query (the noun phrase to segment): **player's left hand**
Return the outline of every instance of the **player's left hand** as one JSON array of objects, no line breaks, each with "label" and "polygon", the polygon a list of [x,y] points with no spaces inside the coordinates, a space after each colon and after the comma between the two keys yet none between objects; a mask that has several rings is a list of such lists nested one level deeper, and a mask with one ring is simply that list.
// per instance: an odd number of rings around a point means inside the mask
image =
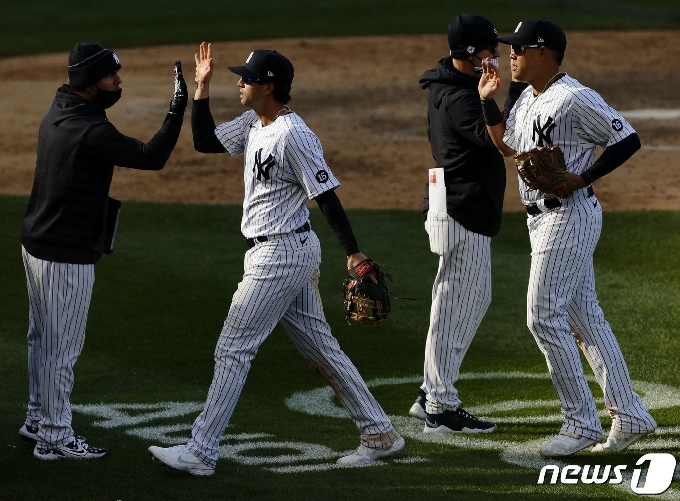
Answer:
[{"label": "player's left hand", "polygon": [[586,187],[586,184],[583,178],[579,175],[572,172],[567,172],[566,184],[567,190],[571,193],[578,190]]},{"label": "player's left hand", "polygon": [[344,306],[347,323],[355,322],[364,325],[372,325],[378,323],[387,317],[391,309],[390,300],[390,294],[385,279],[386,277],[391,279],[391,276],[383,272],[378,264],[370,258],[366,258],[348,270],[348,276],[343,283]]},{"label": "player's left hand", "polygon": [[181,61],[177,60],[175,64],[174,94],[170,104],[170,112],[176,114],[183,115],[188,103],[188,92],[185,80],[182,72]]},{"label": "player's left hand", "polygon": [[[369,259],[362,252],[358,252],[347,257],[347,269],[349,270],[353,268],[360,263]],[[379,283],[378,282],[375,276],[371,273],[370,280],[375,284]]]}]

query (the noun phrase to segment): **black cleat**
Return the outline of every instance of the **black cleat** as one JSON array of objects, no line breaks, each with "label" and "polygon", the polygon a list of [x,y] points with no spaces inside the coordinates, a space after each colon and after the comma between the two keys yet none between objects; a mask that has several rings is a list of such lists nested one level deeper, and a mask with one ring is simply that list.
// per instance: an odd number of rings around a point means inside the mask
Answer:
[{"label": "black cleat", "polygon": [[496,429],[496,424],[492,422],[481,421],[476,417],[470,414],[460,407],[455,410],[447,410],[440,414],[428,414],[425,422],[424,433],[493,433]]}]

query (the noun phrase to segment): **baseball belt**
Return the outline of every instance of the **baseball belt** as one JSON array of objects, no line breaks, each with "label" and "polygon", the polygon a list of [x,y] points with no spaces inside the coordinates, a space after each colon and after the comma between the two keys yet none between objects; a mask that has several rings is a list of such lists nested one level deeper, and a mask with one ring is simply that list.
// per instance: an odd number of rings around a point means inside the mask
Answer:
[{"label": "baseball belt", "polygon": [[[543,200],[543,204],[546,210],[543,210],[537,203],[533,203],[525,206],[528,215],[535,216],[540,214],[546,212],[556,209],[562,206],[562,202],[560,198],[555,197],[551,197]],[[591,185],[587,189],[587,198],[594,196],[594,191]]]},{"label": "baseball belt", "polygon": [[[249,248],[255,247],[256,243],[260,243],[265,242],[269,240],[269,236],[260,236],[252,238],[246,238],[246,242]],[[302,226],[294,230],[293,233],[302,233],[310,231],[311,227],[309,222],[305,222]]]}]

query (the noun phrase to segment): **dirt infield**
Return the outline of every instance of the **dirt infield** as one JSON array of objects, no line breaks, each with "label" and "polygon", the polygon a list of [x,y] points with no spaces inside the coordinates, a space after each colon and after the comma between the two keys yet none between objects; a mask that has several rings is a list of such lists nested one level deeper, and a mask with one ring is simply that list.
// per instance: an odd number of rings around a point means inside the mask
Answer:
[{"label": "dirt infield", "polygon": [[[347,208],[420,208],[427,170],[433,163],[426,136],[426,94],[418,86],[419,75],[448,53],[445,35],[418,35],[398,37],[364,37],[321,39],[293,39],[213,44],[216,69],[211,88],[211,107],[217,124],[244,112],[238,100],[237,79],[226,67],[242,63],[253,48],[274,48],[294,61],[296,75],[290,105],[320,137],[328,164],[343,184],[338,192]],[[664,32],[589,33],[571,32],[563,70],[599,92],[618,111],[655,109],[680,110],[680,66],[680,31]],[[0,139],[0,194],[27,194],[31,187],[39,122],[57,87],[66,80],[66,53],[0,59],[0,106],[3,110]],[[241,204],[243,196],[242,158],[197,153],[193,150],[188,113],[179,142],[164,170],[155,174],[117,168],[110,195],[123,200]],[[641,137],[643,148],[629,162],[595,184],[595,190],[605,210],[658,209],[680,210],[680,117],[670,118],[629,118]],[[182,59],[190,89],[193,93],[193,55],[198,45],[116,50],[122,62],[123,99],[109,111],[109,118],[122,133],[148,141],[160,126],[172,94],[173,60]],[[505,210],[521,210],[513,164],[506,159],[508,177]],[[504,77],[503,99],[509,81],[508,46],[501,46],[501,65]]]}]

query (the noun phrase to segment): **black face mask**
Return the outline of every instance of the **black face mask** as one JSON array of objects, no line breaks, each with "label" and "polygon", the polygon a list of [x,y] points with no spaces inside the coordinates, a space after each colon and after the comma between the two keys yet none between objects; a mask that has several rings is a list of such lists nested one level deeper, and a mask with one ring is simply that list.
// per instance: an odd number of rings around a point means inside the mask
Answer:
[{"label": "black face mask", "polygon": [[122,93],[122,88],[117,91],[107,91],[97,87],[97,92],[92,101],[104,109],[107,109],[114,105],[121,97]]}]

